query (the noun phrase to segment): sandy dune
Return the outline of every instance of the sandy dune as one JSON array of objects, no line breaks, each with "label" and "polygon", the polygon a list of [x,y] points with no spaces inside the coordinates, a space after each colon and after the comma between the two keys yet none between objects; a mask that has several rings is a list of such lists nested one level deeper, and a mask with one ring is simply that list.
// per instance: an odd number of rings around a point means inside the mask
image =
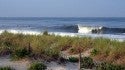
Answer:
[{"label": "sandy dune", "polygon": [[29,65],[29,61],[22,60],[20,61],[11,61],[8,56],[4,57],[0,57],[0,66],[4,67],[5,66],[9,66],[17,70],[26,70]]},{"label": "sandy dune", "polygon": [[52,62],[47,64],[48,69],[46,70],[78,70],[78,64],[76,63],[69,63],[63,64],[59,64],[55,62]]},{"label": "sandy dune", "polygon": [[[7,66],[9,66],[17,70],[27,70],[27,69],[29,66],[31,62],[27,60],[15,61],[11,61],[9,57],[10,56],[3,56],[5,57],[0,57],[0,66],[4,66],[2,67]],[[45,63],[47,66],[47,70],[78,70],[78,63],[71,63],[69,62],[65,64],[59,64],[56,62],[51,62],[49,63]],[[79,57],[77,53],[77,55],[72,55],[67,53],[67,51],[62,52],[63,54],[67,56],[68,57],[63,56],[66,58],[71,57]],[[90,51],[93,49],[89,50],[88,50],[81,54],[84,56],[89,56],[90,55]]]},{"label": "sandy dune", "polygon": [[[0,66],[4,67],[5,66],[9,66],[17,70],[27,70],[28,66],[29,68],[30,62],[25,60],[17,61],[11,61],[9,57],[7,56],[5,57],[0,57]],[[77,68],[79,67],[77,65],[79,64],[75,63],[69,63],[63,64],[59,64],[56,62],[49,62],[51,63],[46,63],[47,67],[47,70],[79,70]]]}]

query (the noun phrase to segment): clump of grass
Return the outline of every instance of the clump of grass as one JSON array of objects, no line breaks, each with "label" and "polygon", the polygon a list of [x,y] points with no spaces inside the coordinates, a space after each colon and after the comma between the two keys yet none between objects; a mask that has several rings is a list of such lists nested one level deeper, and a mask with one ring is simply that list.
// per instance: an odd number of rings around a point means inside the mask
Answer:
[{"label": "clump of grass", "polygon": [[25,57],[29,55],[30,54],[26,48],[20,48],[16,50],[15,50],[12,55],[11,55],[13,59],[20,59]]},{"label": "clump of grass", "polygon": [[47,30],[43,32],[43,35],[49,35]]},{"label": "clump of grass", "polygon": [[125,70],[125,67],[123,67],[119,65],[115,65],[108,63],[103,62],[103,63],[100,64],[96,66],[96,70]]},{"label": "clump of grass", "polygon": [[92,49],[91,54],[93,56],[94,56],[98,55],[99,51],[96,49]]},{"label": "clump of grass", "polygon": [[81,62],[81,66],[82,68],[91,69],[94,67],[94,63],[92,58],[88,57],[83,57]]},{"label": "clump of grass", "polygon": [[0,67],[0,70],[15,70],[13,68],[9,67]]},{"label": "clump of grass", "polygon": [[49,49],[45,49],[44,54],[51,57],[55,59],[58,59],[59,55],[59,50],[55,48],[56,49],[52,48],[47,48]]},{"label": "clump of grass", "polygon": [[72,63],[77,62],[80,60],[78,58],[74,57],[69,57],[68,61],[70,62],[74,62]]},{"label": "clump of grass", "polygon": [[28,70],[46,70],[47,68],[47,66],[42,63],[41,63],[35,62],[37,63],[32,63],[30,67],[29,66]]}]

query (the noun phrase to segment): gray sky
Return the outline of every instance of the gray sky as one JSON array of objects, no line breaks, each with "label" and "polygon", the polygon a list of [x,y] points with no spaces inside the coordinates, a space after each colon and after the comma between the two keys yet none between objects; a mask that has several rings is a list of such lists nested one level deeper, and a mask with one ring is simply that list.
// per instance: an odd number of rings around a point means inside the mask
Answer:
[{"label": "gray sky", "polygon": [[0,17],[125,17],[125,0],[0,0]]}]

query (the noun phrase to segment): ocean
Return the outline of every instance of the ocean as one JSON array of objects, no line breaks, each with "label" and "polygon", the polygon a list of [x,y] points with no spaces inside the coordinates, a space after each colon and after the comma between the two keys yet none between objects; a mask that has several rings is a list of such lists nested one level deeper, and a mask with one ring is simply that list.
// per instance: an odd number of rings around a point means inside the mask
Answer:
[{"label": "ocean", "polygon": [[14,33],[32,34],[41,34],[42,32],[47,30],[50,34],[60,35],[65,36],[82,36],[99,37],[104,37],[114,39],[125,40],[125,18],[121,17],[112,17],[108,18],[100,17],[83,17],[79,18],[71,17],[0,17],[0,33],[1,33],[6,30],[6,31]]}]

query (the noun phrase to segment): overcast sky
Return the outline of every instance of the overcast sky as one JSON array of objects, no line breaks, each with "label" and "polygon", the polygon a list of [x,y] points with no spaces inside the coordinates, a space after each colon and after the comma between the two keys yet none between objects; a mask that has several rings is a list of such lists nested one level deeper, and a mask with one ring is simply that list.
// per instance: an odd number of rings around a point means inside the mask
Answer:
[{"label": "overcast sky", "polygon": [[125,0],[0,0],[0,17],[125,17]]}]

